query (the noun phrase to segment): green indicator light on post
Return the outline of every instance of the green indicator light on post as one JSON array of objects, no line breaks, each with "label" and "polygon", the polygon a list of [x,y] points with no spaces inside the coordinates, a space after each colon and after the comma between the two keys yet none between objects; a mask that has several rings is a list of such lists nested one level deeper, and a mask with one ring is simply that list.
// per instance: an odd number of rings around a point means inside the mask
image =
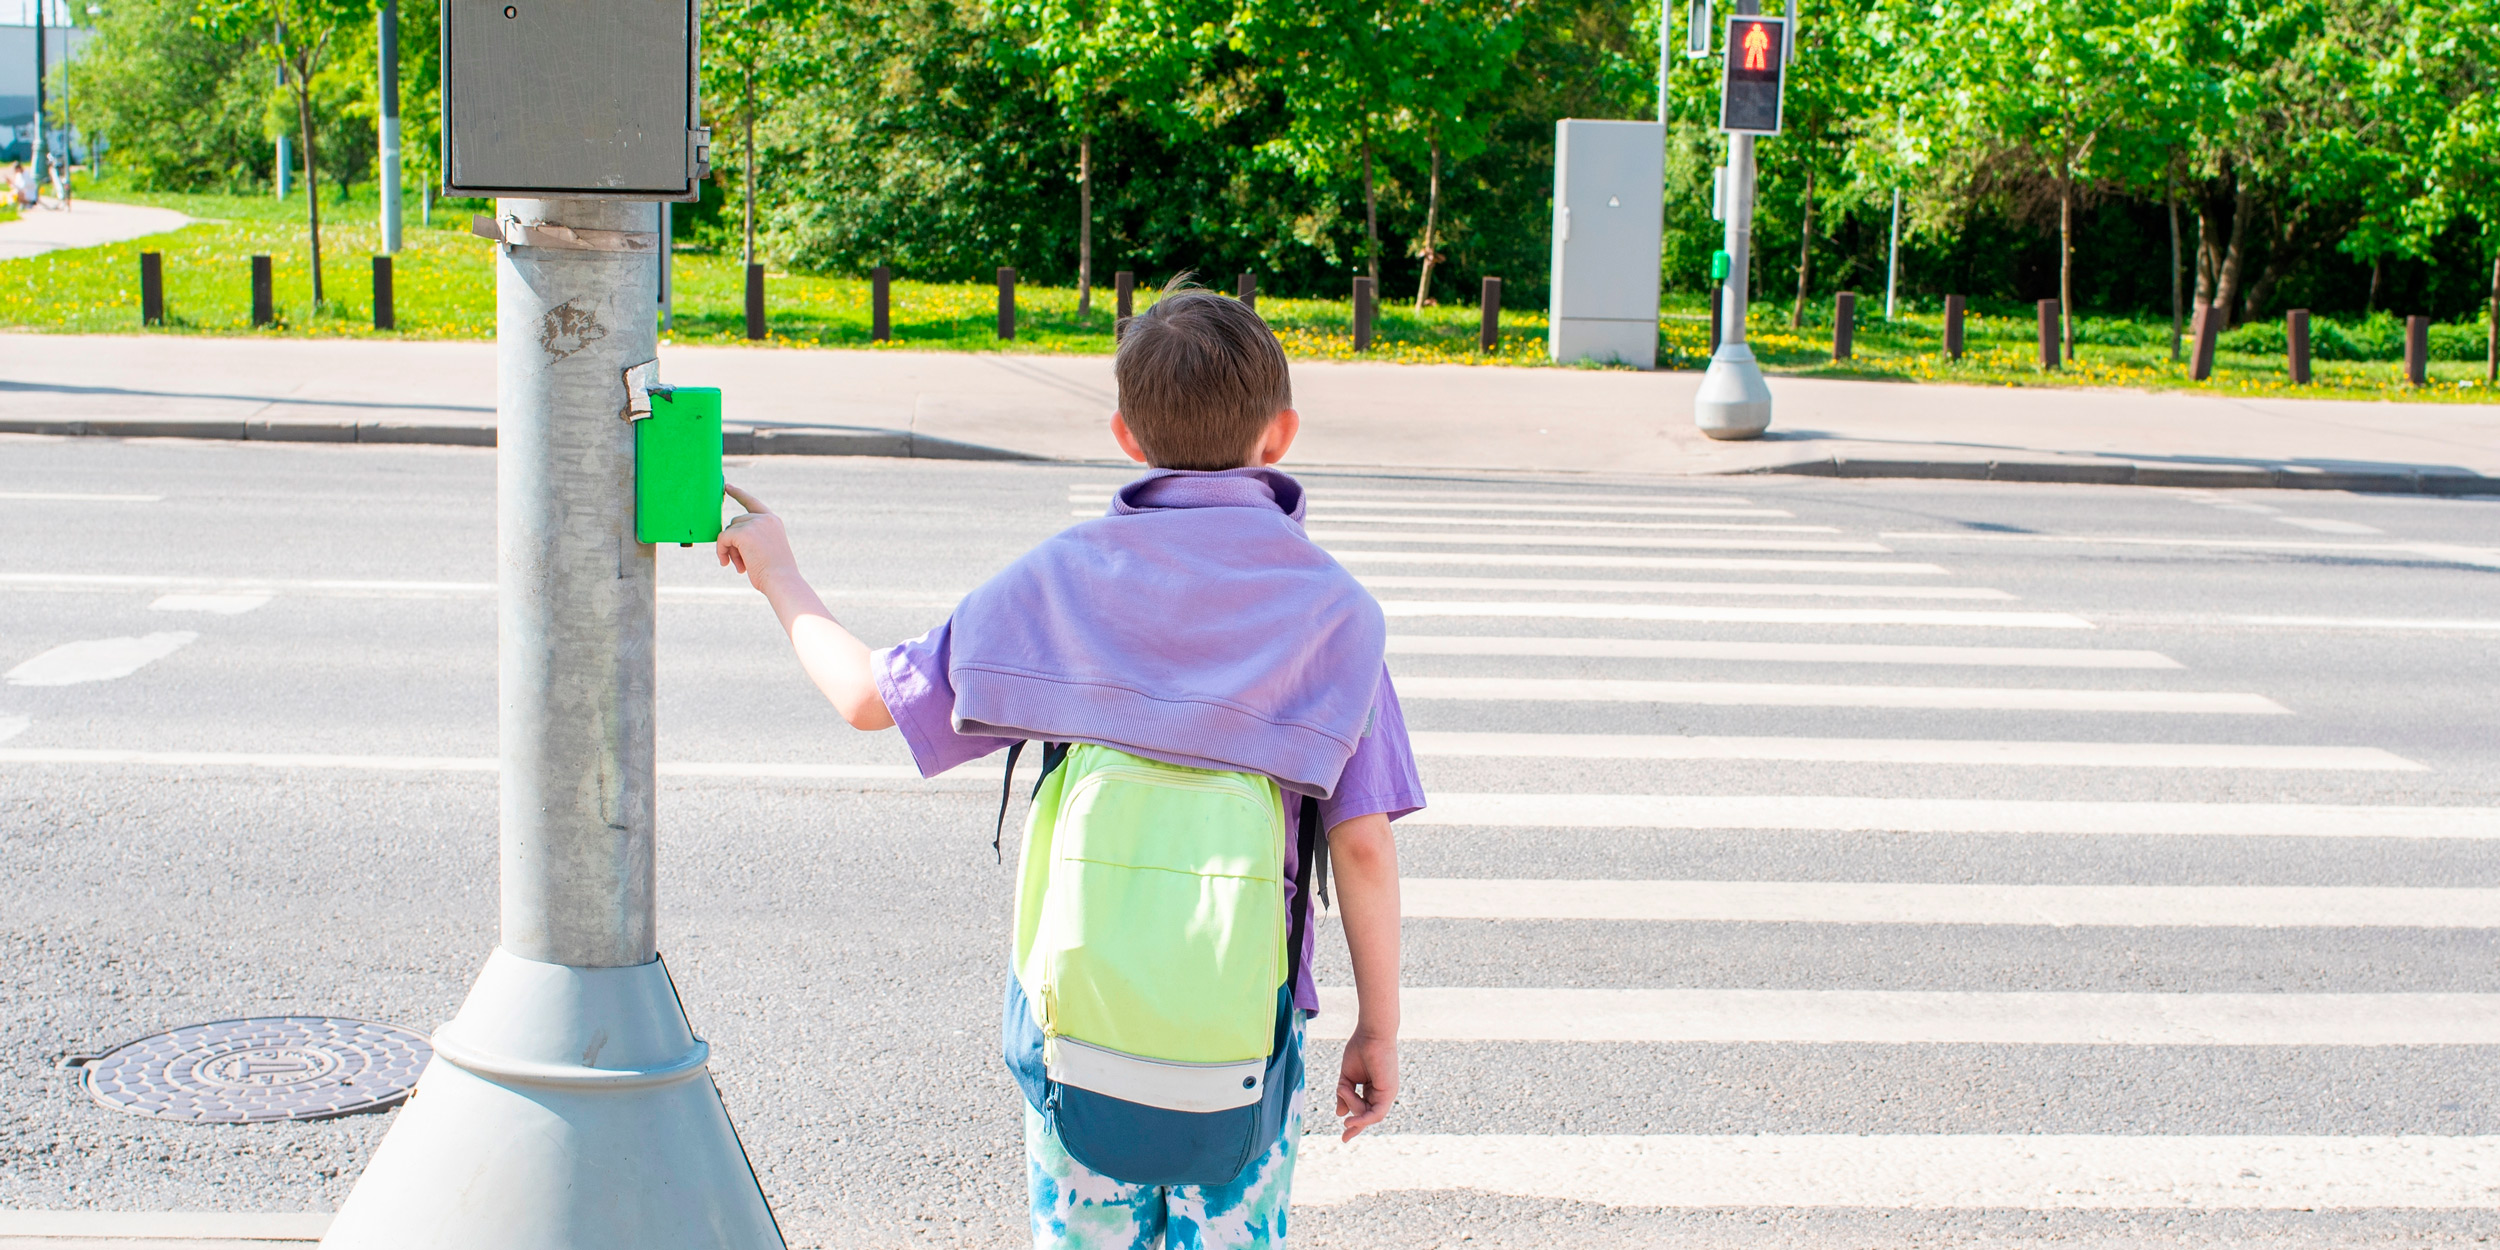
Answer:
[{"label": "green indicator light on post", "polygon": [[1717,250],[1712,256],[1710,266],[1711,278],[1715,281],[1724,281],[1731,272],[1732,256],[1725,250]]},{"label": "green indicator light on post", "polygon": [[650,390],[651,416],[635,422],[636,538],[643,543],[677,543],[684,546],[719,538],[724,484],[721,392],[717,388],[655,387]]}]

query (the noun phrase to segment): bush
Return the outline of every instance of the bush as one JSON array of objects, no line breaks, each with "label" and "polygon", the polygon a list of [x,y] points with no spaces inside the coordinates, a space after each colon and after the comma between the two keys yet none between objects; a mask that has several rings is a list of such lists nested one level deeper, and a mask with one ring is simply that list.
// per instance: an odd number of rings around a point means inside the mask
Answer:
[{"label": "bush", "polygon": [[77,123],[83,132],[105,135],[113,164],[141,188],[178,191],[247,190],[265,186],[270,154],[262,121],[271,82],[269,65],[248,47],[216,40],[190,21],[195,5],[179,0],[118,0],[100,17],[97,38],[70,67]]}]

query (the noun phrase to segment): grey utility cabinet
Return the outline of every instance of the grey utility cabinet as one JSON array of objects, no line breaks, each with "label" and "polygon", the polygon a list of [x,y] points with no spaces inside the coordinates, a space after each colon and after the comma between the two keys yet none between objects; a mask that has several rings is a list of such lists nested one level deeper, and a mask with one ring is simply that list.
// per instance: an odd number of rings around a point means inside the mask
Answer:
[{"label": "grey utility cabinet", "polygon": [[1651,122],[1569,119],[1557,122],[1549,339],[1549,355],[1558,362],[1593,360],[1650,368],[1656,365],[1663,210],[1663,126]]},{"label": "grey utility cabinet", "polygon": [[700,124],[698,93],[699,18],[696,0],[444,0],[442,7],[443,164],[446,194],[473,196],[693,200],[709,167],[709,137]]}]

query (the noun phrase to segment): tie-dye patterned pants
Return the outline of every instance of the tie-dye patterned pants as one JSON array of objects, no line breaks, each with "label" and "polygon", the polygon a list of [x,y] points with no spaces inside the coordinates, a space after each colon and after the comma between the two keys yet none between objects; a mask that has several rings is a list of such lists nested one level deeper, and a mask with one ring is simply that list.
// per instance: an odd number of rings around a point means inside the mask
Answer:
[{"label": "tie-dye patterned pants", "polygon": [[1292,1177],[1299,1139],[1302,1087],[1296,1081],[1279,1141],[1231,1183],[1223,1186],[1147,1186],[1124,1183],[1098,1174],[1070,1156],[1037,1110],[1025,1106],[1025,1131],[1033,1233],[1037,1250],[1278,1250],[1285,1245]]}]

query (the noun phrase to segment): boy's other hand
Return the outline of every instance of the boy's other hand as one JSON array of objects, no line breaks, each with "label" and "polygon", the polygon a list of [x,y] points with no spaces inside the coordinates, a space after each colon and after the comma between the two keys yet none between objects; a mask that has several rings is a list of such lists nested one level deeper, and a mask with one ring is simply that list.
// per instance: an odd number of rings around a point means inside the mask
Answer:
[{"label": "boy's other hand", "polygon": [[1341,1141],[1347,1141],[1383,1120],[1394,1103],[1399,1089],[1399,1068],[1395,1037],[1369,1037],[1358,1031],[1345,1045],[1337,1090],[1336,1113],[1345,1119]]},{"label": "boy's other hand", "polygon": [[725,487],[726,494],[747,511],[724,527],[716,544],[718,562],[747,575],[758,590],[764,590],[769,579],[796,572],[796,562],[781,520],[759,498],[731,484]]}]

